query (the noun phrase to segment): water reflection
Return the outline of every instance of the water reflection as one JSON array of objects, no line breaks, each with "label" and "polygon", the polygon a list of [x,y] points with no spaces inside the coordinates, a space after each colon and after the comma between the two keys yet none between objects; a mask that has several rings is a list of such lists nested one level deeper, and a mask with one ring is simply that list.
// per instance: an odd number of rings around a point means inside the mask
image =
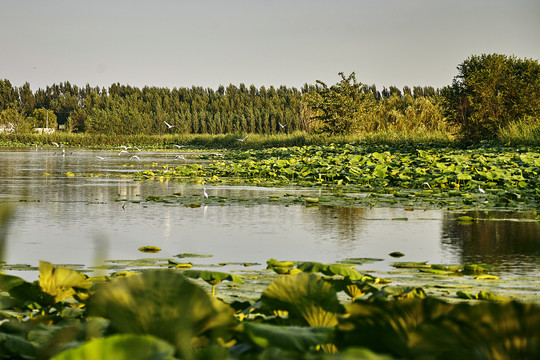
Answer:
[{"label": "water reflection", "polygon": [[[459,255],[460,263],[489,263],[504,271],[510,271],[520,274],[537,273],[540,262],[540,222],[535,221],[536,214],[529,212],[515,212],[472,211],[465,213],[444,213],[442,241],[451,251]],[[454,219],[464,215],[470,216],[479,220],[471,223],[460,223]]]},{"label": "water reflection", "polygon": [[[491,263],[508,274],[538,273],[540,254],[540,230],[538,222],[484,220],[468,225],[456,222],[457,214],[441,210],[413,211],[394,209],[291,205],[243,205],[241,201],[233,205],[214,204],[196,208],[158,203],[147,203],[143,200],[150,195],[163,196],[178,193],[194,199],[202,199],[202,186],[171,181],[137,181],[121,178],[66,176],[66,172],[90,174],[130,172],[156,161],[160,166],[173,163],[170,154],[145,152],[140,154],[141,162],[131,163],[114,152],[81,150],[69,150],[65,157],[56,150],[3,149],[0,153],[0,199],[16,204],[15,213],[3,235],[6,243],[5,262],[37,265],[40,259],[56,263],[77,263],[89,266],[105,259],[133,259],[151,256],[137,251],[140,246],[153,245],[164,249],[157,257],[171,258],[180,253],[212,254],[212,258],[195,259],[196,263],[205,265],[223,262],[258,262],[263,268],[267,259],[332,262],[353,257],[381,258],[385,261],[365,265],[365,270],[388,270],[393,259],[387,255],[397,250],[406,254],[404,261],[428,261],[432,263]],[[320,196],[320,189],[271,188],[205,185],[210,197],[263,198],[274,195]],[[491,213],[480,212],[469,214],[478,218],[517,216],[533,218],[531,214]],[[99,160],[95,155],[106,156],[106,161]]]}]

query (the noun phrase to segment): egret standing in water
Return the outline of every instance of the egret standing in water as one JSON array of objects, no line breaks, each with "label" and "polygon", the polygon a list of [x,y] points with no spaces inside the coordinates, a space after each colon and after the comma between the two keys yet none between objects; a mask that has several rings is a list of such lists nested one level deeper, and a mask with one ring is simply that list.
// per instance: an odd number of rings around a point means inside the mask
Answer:
[{"label": "egret standing in water", "polygon": [[203,188],[203,194],[205,198],[208,198],[208,195],[206,191],[206,188]]},{"label": "egret standing in water", "polygon": [[485,192],[485,190],[480,187],[482,186],[478,185],[478,189],[480,193],[484,194]]}]

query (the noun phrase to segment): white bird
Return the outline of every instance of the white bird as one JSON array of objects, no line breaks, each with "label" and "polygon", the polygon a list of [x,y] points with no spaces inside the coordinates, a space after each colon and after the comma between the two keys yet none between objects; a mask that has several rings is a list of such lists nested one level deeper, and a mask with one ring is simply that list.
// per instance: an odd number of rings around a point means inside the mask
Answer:
[{"label": "white bird", "polygon": [[169,129],[173,128],[174,127],[176,126],[174,125],[170,125],[168,122],[164,121],[164,122],[168,128]]},{"label": "white bird", "polygon": [[239,141],[243,142],[248,136],[247,134],[244,138],[240,139],[237,139],[235,140]]},{"label": "white bird", "polygon": [[208,195],[206,191],[206,188],[203,188],[203,194],[205,198],[208,198]]},{"label": "white bird", "polygon": [[95,156],[100,160],[105,160],[105,157],[99,156]]},{"label": "white bird", "polygon": [[118,155],[119,156],[124,153],[128,154],[128,151],[124,150],[121,150]]},{"label": "white bird", "polygon": [[223,154],[219,153],[218,153],[212,152],[214,153],[209,153],[209,155],[211,155],[223,157]]},{"label": "white bird", "polygon": [[133,157],[132,155],[130,159],[133,159],[134,158],[138,160],[138,161],[142,161],[141,160],[137,155],[133,155]]},{"label": "white bird", "polygon": [[134,147],[139,151],[141,151],[141,149],[136,146]]},{"label": "white bird", "polygon": [[278,123],[282,129],[283,128],[286,127],[286,124],[284,125],[278,122]]},{"label": "white bird", "polygon": [[182,160],[188,160],[182,155],[176,155],[174,159],[175,160],[181,159]]},{"label": "white bird", "polygon": [[124,146],[126,145],[121,145],[122,148],[124,148],[124,150],[127,150],[131,148],[132,147]]},{"label": "white bird", "polygon": [[52,145],[53,143],[56,147],[60,147],[62,145],[55,142],[52,142]]},{"label": "white bird", "polygon": [[480,184],[478,187],[479,192],[483,194],[485,193],[485,190],[481,188]]},{"label": "white bird", "polygon": [[181,145],[174,144],[173,146],[178,147],[176,148],[181,148],[185,146]]}]

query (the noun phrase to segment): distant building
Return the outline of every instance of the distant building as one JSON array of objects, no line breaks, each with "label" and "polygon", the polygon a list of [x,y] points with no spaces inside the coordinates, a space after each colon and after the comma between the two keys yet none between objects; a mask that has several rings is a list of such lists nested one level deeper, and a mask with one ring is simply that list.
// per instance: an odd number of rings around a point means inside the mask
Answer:
[{"label": "distant building", "polygon": [[33,128],[34,132],[41,134],[50,134],[55,132],[57,130],[54,128]]},{"label": "distant building", "polygon": [[5,134],[11,134],[15,133],[15,128],[13,124],[11,123],[7,124],[0,124],[0,133]]}]

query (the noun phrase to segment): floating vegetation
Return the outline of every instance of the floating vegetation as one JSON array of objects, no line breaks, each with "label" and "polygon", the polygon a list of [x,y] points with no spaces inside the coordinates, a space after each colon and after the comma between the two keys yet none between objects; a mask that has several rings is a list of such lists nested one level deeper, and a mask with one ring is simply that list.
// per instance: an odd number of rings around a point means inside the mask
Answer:
[{"label": "floating vegetation", "polygon": [[389,256],[397,258],[405,256],[406,255],[401,252],[392,252],[388,254],[390,255]]},{"label": "floating vegetation", "polygon": [[141,252],[150,253],[156,253],[161,251],[161,248],[154,246],[144,246],[137,249]]},{"label": "floating vegetation", "polygon": [[182,253],[180,254],[174,255],[175,257],[182,258],[208,258],[214,256],[212,255],[202,254],[186,253]]},{"label": "floating vegetation", "polygon": [[[200,353],[216,358],[259,358],[276,352],[294,358],[343,356],[357,353],[358,346],[364,347],[362,355],[419,358],[426,354],[439,357],[451,354],[455,358],[467,358],[484,350],[501,358],[538,358],[540,351],[535,344],[540,336],[540,305],[516,302],[513,298],[487,288],[476,290],[466,284],[443,283],[439,285],[389,284],[380,278],[361,273],[344,264],[298,263],[298,274],[279,275],[262,271],[241,277],[228,273],[202,270],[160,269],[116,272],[110,275],[91,278],[80,272],[42,261],[39,267],[39,281],[30,282],[12,275],[0,274],[0,302],[2,306],[0,328],[0,348],[3,357],[14,359],[66,359],[86,357],[111,358],[180,358],[199,359]],[[296,263],[269,259],[266,265],[285,269]],[[232,282],[222,289],[222,299],[215,298],[215,287],[223,281]],[[212,297],[196,280],[202,280],[212,286]],[[144,259],[143,265],[163,263],[165,259]],[[403,268],[404,273],[429,269]],[[182,264],[166,258],[167,266]],[[438,299],[431,295],[434,289],[441,292]],[[432,265],[439,268],[453,268],[453,265]],[[252,299],[243,297],[244,292],[250,294]],[[125,260],[112,261],[127,264]],[[453,303],[441,299],[454,299]]]}]

